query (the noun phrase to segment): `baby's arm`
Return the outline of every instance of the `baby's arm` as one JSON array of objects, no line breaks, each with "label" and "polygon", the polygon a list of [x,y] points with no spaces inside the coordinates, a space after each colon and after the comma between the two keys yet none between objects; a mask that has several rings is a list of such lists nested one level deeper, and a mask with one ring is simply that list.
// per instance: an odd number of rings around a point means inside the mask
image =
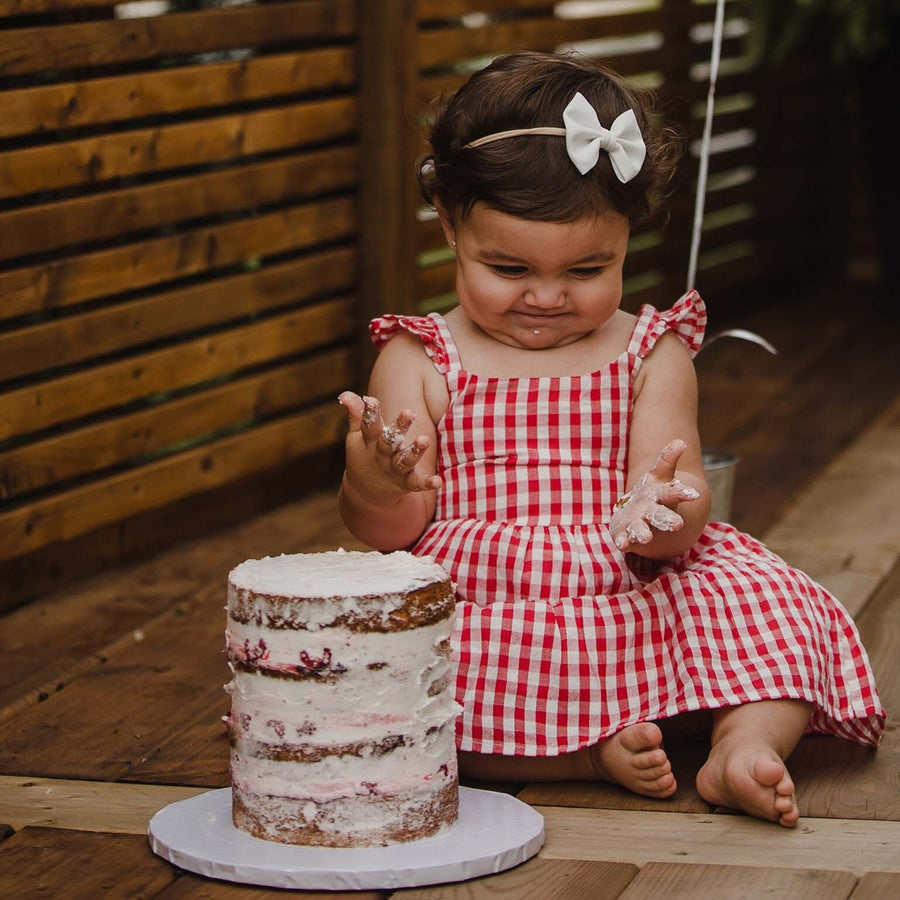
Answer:
[{"label": "baby's arm", "polygon": [[630,502],[618,503],[610,527],[614,539],[620,548],[649,558],[668,559],[686,552],[698,538],[707,520],[710,498],[703,470],[700,443],[697,427],[697,388],[695,371],[689,355],[677,337],[668,333],[662,337],[644,362],[637,379],[630,431],[626,488],[631,496]]},{"label": "baby's arm", "polygon": [[338,398],[347,410],[349,427],[345,445],[346,466],[339,495],[339,508],[346,525],[357,538],[375,549],[389,551],[407,547],[419,537],[434,515],[436,490],[441,486],[441,479],[434,473],[436,465],[436,434],[431,412],[434,401],[426,387],[435,371],[419,343],[407,335],[399,335],[386,344],[375,363],[369,385],[370,396],[364,398],[347,391]]}]

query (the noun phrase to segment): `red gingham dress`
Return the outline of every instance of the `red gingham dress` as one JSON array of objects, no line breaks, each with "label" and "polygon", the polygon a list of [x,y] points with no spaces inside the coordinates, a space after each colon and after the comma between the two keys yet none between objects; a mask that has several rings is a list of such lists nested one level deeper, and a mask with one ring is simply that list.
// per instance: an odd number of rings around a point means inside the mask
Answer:
[{"label": "red gingham dress", "polygon": [[452,643],[457,697],[464,710],[457,723],[460,750],[509,755],[551,756],[588,746],[630,724],[669,717],[690,710],[730,706],[763,699],[804,698],[815,705],[808,729],[877,745],[884,727],[884,715],[865,652],[849,615],[830,594],[751,537],[724,523],[709,523],[690,552],[653,570],[616,549],[607,528],[615,500],[624,493],[632,388],[640,366],[664,331],[673,330],[694,353],[700,346],[707,316],[701,298],[693,291],[664,313],[646,305],[640,312],[627,351],[597,372],[577,376],[503,379],[465,372],[443,316],[386,316],[371,323],[372,338],[379,347],[402,330],[417,336],[449,387],[450,407],[438,426],[440,489],[435,518],[411,551],[432,556],[448,570],[458,589],[457,624]]}]

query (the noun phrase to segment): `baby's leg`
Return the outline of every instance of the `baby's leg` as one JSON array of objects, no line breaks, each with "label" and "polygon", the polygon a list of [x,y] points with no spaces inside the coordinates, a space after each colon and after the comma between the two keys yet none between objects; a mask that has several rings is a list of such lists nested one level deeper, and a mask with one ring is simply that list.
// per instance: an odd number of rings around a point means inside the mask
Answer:
[{"label": "baby's leg", "polygon": [[773,821],[787,827],[794,827],[799,819],[799,811],[794,794],[794,786],[784,762],[796,746],[805,730],[811,711],[811,704],[800,700],[777,700],[755,702],[714,712],[710,756],[697,775],[696,785],[701,796],[710,803],[740,809],[752,815]]},{"label": "baby's leg", "polygon": [[504,756],[463,752],[459,754],[460,771],[463,775],[484,780],[511,781],[602,780],[613,782],[646,796],[662,798],[670,796],[677,787],[667,756],[662,746],[662,734],[658,726],[652,723],[639,723],[628,727],[595,745],[582,750],[553,757]]}]

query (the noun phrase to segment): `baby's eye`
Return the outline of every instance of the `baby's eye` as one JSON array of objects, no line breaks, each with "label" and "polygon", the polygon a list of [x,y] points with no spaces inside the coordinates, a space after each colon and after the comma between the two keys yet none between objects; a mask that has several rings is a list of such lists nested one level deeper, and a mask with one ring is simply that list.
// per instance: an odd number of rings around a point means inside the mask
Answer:
[{"label": "baby's eye", "polygon": [[527,269],[523,266],[491,265],[490,267],[493,272],[505,277],[515,277],[520,276],[526,273]]},{"label": "baby's eye", "polygon": [[580,267],[569,270],[570,274],[575,278],[588,279],[599,275],[603,270],[603,266],[594,266],[592,267]]}]

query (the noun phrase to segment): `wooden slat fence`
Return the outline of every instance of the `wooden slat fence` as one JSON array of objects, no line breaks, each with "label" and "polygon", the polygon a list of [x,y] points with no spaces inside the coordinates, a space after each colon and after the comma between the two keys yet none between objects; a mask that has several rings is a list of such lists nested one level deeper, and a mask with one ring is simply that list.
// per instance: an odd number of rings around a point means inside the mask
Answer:
[{"label": "wooden slat fence", "polygon": [[[549,2],[543,0],[237,0],[0,0],[0,584],[0,608],[80,573],[260,508],[339,471],[344,418],[334,396],[359,383],[369,360],[363,322],[379,312],[440,309],[452,302],[453,266],[435,221],[416,196],[411,166],[422,145],[416,131],[431,96],[455,87],[494,54],[508,50],[567,48],[603,57],[632,78],[660,88],[693,141],[699,136],[713,4],[688,0]],[[823,66],[797,63],[775,105],[765,93],[770,77],[746,64],[747,0],[731,0],[699,287],[726,296],[808,252],[826,212],[821,188],[827,159],[817,151],[828,126]],[[687,156],[665,228],[658,221],[634,236],[627,281],[628,303],[669,304],[684,288],[696,161]],[[773,147],[770,139],[788,113],[798,127]]]}]

